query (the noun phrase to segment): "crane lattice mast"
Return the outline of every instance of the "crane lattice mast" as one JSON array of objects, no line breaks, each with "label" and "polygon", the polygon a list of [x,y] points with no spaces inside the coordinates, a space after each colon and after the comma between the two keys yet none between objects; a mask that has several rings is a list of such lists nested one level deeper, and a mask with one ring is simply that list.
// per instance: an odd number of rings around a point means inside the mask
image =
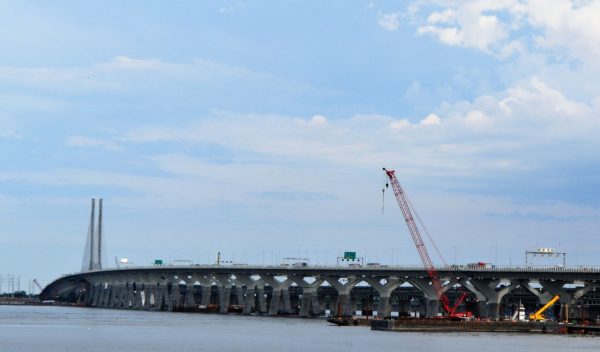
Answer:
[{"label": "crane lattice mast", "polygon": [[396,178],[394,170],[383,169],[389,179],[396,198],[402,212],[405,220],[422,262],[430,278],[438,299],[442,303],[444,310],[452,316],[455,314],[456,307],[464,297],[464,296],[459,299],[454,307],[451,307],[449,300],[443,291],[442,284],[438,273],[430,257],[420,234],[419,230],[413,217],[404,191]]}]

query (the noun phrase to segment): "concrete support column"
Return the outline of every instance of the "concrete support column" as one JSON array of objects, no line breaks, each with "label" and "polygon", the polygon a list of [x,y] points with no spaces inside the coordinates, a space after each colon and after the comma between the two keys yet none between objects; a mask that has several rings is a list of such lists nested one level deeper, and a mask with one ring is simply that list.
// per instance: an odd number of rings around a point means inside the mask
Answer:
[{"label": "concrete support column", "polygon": [[186,284],[186,291],[184,301],[184,310],[188,311],[192,311],[197,310],[197,306],[195,300],[194,293],[195,295],[195,280],[191,279],[193,280],[188,280]]},{"label": "concrete support column", "polygon": [[488,298],[483,294],[474,286],[473,286],[469,280],[465,279],[462,279],[458,281],[464,288],[475,294],[477,301],[476,303],[477,309],[476,315],[479,317],[488,317],[488,301],[487,303]]},{"label": "concrete support column", "polygon": [[171,290],[167,298],[167,310],[170,311],[176,311],[180,310],[181,295],[180,288],[180,281],[176,281],[172,283]]},{"label": "concrete support column", "polygon": [[212,285],[208,286],[203,285],[202,287],[202,291],[201,304],[202,306],[206,307],[210,304],[211,300],[212,289]]},{"label": "concrete support column", "polygon": [[118,288],[115,284],[112,283],[108,285],[109,291],[109,298],[106,307],[107,307],[111,308],[115,306],[115,302],[117,294]]},{"label": "concrete support column", "polygon": [[319,306],[317,291],[319,286],[324,282],[324,278],[315,277],[315,280],[311,283],[307,282],[304,276],[297,275],[288,277],[293,281],[303,290],[300,311],[300,316],[303,317],[315,316],[321,313]]},{"label": "concrete support column", "polygon": [[287,289],[282,289],[281,293],[283,304],[283,311],[289,314],[292,313],[290,297],[289,290],[289,288],[285,288]]},{"label": "concrete support column", "polygon": [[379,296],[378,317],[381,318],[391,318],[391,313],[390,296],[385,296],[381,295]]},{"label": "concrete support column", "polygon": [[[412,278],[408,280],[411,285],[419,289],[423,294],[426,302],[426,317],[433,317],[437,316],[440,310],[440,303],[436,293],[435,289],[431,283],[431,278]],[[442,287],[442,291],[445,293],[453,284],[448,284]]]},{"label": "concrete support column", "polygon": [[94,287],[93,283],[88,281],[88,283],[85,288],[84,298],[84,302],[83,300],[85,306],[91,306],[91,302],[93,301],[93,297]]},{"label": "concrete support column", "polygon": [[111,308],[121,308],[122,304],[123,298],[122,298],[124,290],[124,283],[121,282],[117,282],[113,284],[114,293],[112,296],[112,301]]},{"label": "concrete support column", "polygon": [[147,310],[153,310],[156,305],[157,297],[157,283],[155,282],[148,282],[144,284],[144,295],[145,299],[144,304],[144,308]]},{"label": "concrete support column", "polygon": [[216,278],[218,281],[219,309],[220,314],[226,314],[228,311],[230,305],[231,297],[232,286],[234,282],[235,282],[230,274],[226,275],[216,275]]},{"label": "concrete support column", "polygon": [[317,289],[310,287],[304,287],[303,290],[300,311],[299,315],[302,317],[307,317],[314,316],[319,314],[318,305]]},{"label": "concrete support column", "polygon": [[[392,292],[399,286],[404,282],[399,279],[392,277],[369,277],[364,280],[371,285],[379,294],[379,306],[377,310],[379,319],[380,318],[386,319],[391,317],[390,297]],[[386,283],[381,283],[384,279]]]},{"label": "concrete support column", "polygon": [[133,307],[134,305],[135,294],[134,281],[133,279],[132,279],[128,281],[127,287],[123,308],[128,309]]},{"label": "concrete support column", "polygon": [[236,283],[234,293],[235,291],[236,303],[237,305],[243,307],[244,305],[244,293],[243,288],[241,283]]},{"label": "concrete support column", "polygon": [[[262,278],[256,279],[252,277],[252,275],[241,275],[236,275],[235,285],[240,287],[245,286],[246,290],[244,296],[244,303],[243,314],[251,314],[254,308],[259,312],[261,312],[261,299],[259,294],[255,298],[255,291],[258,291],[256,287],[264,287],[265,282]],[[261,290],[262,294],[262,300],[264,303],[264,290],[265,289]],[[258,297],[258,304],[256,308],[255,303]]]},{"label": "concrete support column", "polygon": [[219,302],[219,313],[225,314],[229,311],[228,310],[230,303],[230,301],[232,286],[229,284],[224,286],[219,284],[218,288]]},{"label": "concrete support column", "polygon": [[281,306],[281,296],[282,292],[281,289],[277,290],[273,289],[271,301],[269,307],[268,315],[277,315],[279,310]]},{"label": "concrete support column", "polygon": [[168,304],[168,290],[166,281],[161,281],[163,282],[158,283],[158,285],[155,292],[155,303],[154,310],[162,310],[164,306]]},{"label": "concrete support column", "polygon": [[517,282],[512,282],[507,286],[497,287],[504,280],[480,279],[472,279],[468,281],[472,286],[464,286],[474,292],[477,291],[486,298],[486,317],[490,319],[499,319],[499,311],[502,298],[513,289],[520,284]]},{"label": "concrete support column", "polygon": [[109,286],[107,282],[103,282],[101,285],[100,291],[99,292],[99,296],[98,307],[103,308],[107,307],[109,298],[110,290]]},{"label": "concrete support column", "polygon": [[[285,277],[285,279],[280,278],[270,275],[263,275],[261,278],[273,288],[273,290],[268,312],[269,315],[276,315],[282,312],[289,314],[290,313],[289,296],[289,292],[288,290],[293,281]],[[284,290],[286,291],[287,297],[287,307],[285,303]]]},{"label": "concrete support column", "polygon": [[123,296],[125,292],[125,283],[121,282],[114,284],[115,289],[115,293],[114,300],[112,307],[113,308],[122,308],[123,298]]},{"label": "concrete support column", "polygon": [[132,307],[134,309],[139,310],[144,308],[145,292],[145,283],[144,278],[141,276],[143,275],[139,275],[135,277],[135,294],[133,298]]},{"label": "concrete support column", "polygon": [[251,314],[253,310],[255,301],[254,291],[254,287],[249,287],[246,289],[245,296],[243,314]]},{"label": "concrete support column", "polygon": [[346,317],[350,317],[354,315],[355,311],[352,311],[351,300],[350,294],[352,289],[359,283],[358,279],[354,277],[350,277],[346,278],[345,283],[340,282],[341,277],[329,276],[324,278],[331,286],[335,288],[338,294],[337,301],[335,307],[333,307],[331,314]]},{"label": "concrete support column", "polygon": [[[564,285],[571,283],[566,281],[557,280],[555,281],[540,281],[540,283],[553,297],[559,295],[560,297],[559,302],[564,305],[568,305],[569,309],[569,316],[573,316],[574,307],[578,299],[579,299],[588,292],[596,287],[596,284],[590,282],[584,283],[584,286],[575,290],[575,292],[571,294],[564,289]],[[562,319],[566,318],[563,315],[561,318]]]},{"label": "concrete support column", "polygon": [[264,286],[260,285],[256,287],[257,305],[257,309],[260,314],[263,314],[267,313],[267,308],[265,295]]},{"label": "concrete support column", "polygon": [[99,298],[101,294],[102,290],[101,283],[94,283],[93,288],[93,296],[91,304],[92,307],[97,307],[98,305]]}]

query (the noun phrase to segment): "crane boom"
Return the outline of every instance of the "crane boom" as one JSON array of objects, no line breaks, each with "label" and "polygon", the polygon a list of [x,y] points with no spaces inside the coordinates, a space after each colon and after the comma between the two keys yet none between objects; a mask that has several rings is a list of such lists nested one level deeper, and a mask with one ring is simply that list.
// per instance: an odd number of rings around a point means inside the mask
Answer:
[{"label": "crane boom", "polygon": [[384,167],[383,170],[389,179],[396,198],[402,212],[405,220],[422,262],[430,278],[437,297],[444,309],[450,316],[454,316],[456,308],[462,301],[465,298],[466,294],[461,295],[461,296],[452,308],[448,298],[444,293],[439,275],[429,255],[412,214],[404,191],[397,179],[394,170],[388,170]]},{"label": "crane boom", "polygon": [[550,300],[547,304],[534,313],[530,315],[530,320],[537,321],[543,321],[545,318],[543,314],[547,309],[551,307],[554,303],[560,299],[560,295],[556,295],[555,297]]}]

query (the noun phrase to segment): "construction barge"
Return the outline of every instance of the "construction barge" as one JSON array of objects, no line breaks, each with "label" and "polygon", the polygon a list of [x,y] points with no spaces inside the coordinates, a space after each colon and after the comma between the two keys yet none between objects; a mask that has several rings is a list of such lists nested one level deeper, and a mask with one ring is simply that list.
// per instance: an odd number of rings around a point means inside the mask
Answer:
[{"label": "construction barge", "polygon": [[556,322],[524,322],[502,321],[449,320],[447,319],[408,319],[386,320],[371,320],[371,330],[409,332],[486,332],[509,333],[549,333],[562,334],[567,333],[567,326]]}]

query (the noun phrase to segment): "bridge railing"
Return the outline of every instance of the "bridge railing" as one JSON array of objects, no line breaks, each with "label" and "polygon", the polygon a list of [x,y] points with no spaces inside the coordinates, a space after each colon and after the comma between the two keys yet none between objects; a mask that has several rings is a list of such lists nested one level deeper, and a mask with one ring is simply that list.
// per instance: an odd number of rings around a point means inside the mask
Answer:
[{"label": "bridge railing", "polygon": [[[364,270],[366,271],[371,270],[376,271],[387,270],[410,271],[424,271],[423,266],[417,265],[387,265],[383,264],[375,265],[356,265],[352,266],[320,265],[308,265],[304,266],[284,265],[216,265],[194,264],[192,265],[175,265],[153,266],[132,266],[117,268],[105,268],[109,270],[122,269],[138,269],[183,268],[187,269],[191,268],[204,269],[218,268],[221,269],[227,268],[236,269],[266,269],[273,270],[282,269],[295,271],[308,270]],[[579,272],[584,273],[589,272],[593,273],[600,272],[600,266],[541,266],[505,265],[501,266],[493,265],[489,266],[467,265],[448,265],[435,268],[440,272],[465,271],[492,272]]]}]

